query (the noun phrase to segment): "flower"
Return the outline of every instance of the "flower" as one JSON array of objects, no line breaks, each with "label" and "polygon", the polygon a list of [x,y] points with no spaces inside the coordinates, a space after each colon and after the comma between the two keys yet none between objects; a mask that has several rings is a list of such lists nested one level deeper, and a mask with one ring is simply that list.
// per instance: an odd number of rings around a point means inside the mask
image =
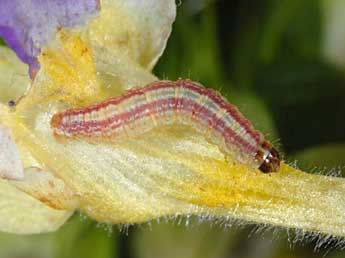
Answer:
[{"label": "flower", "polygon": [[1,2],[0,17],[0,36],[4,37],[8,45],[14,50],[22,61],[28,64],[32,72],[38,69],[39,65],[37,61],[37,57],[40,51],[41,46],[45,45],[53,35],[55,30],[60,27],[72,27],[82,23],[91,14],[97,11],[99,7],[99,0],[85,1],[62,1],[60,0],[46,1],[39,0],[35,1],[17,1],[5,0]]},{"label": "flower", "polygon": [[[279,173],[273,175],[257,174],[245,165],[229,162],[216,146],[206,141],[204,137],[191,130],[182,130],[173,127],[165,130],[155,130],[135,140],[110,144],[98,141],[94,143],[78,140],[57,139],[53,136],[49,121],[54,113],[69,107],[78,107],[121,94],[124,90],[153,81],[157,79],[150,71],[162,53],[171,30],[171,25],[175,17],[175,2],[170,0],[104,0],[92,15],[86,11],[87,20],[82,19],[84,25],[56,27],[56,22],[41,31],[50,31],[49,37],[44,38],[31,56],[38,62],[40,69],[32,75],[31,87],[14,108],[4,104],[0,105],[0,124],[10,130],[9,143],[17,146],[24,169],[24,177],[10,178],[16,171],[5,173],[0,181],[0,204],[3,208],[0,212],[0,230],[17,233],[36,233],[55,230],[64,223],[75,210],[80,210],[95,220],[108,223],[137,223],[163,216],[173,216],[187,214],[212,216],[227,219],[232,218],[279,226],[297,228],[341,236],[345,235],[342,218],[345,208],[343,203],[344,179],[319,176],[305,173],[283,164]],[[9,51],[3,49],[1,71],[13,62],[14,69],[20,69]],[[10,83],[10,76],[1,80],[0,91],[9,95],[7,88]],[[13,86],[17,93],[23,91],[17,82]]]}]

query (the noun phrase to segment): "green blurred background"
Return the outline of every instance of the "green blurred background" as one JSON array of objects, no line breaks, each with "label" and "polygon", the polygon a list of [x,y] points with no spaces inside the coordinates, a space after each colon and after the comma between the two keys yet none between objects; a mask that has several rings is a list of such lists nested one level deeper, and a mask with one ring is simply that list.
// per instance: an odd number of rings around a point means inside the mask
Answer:
[{"label": "green blurred background", "polygon": [[[345,73],[345,0],[185,0],[178,3],[178,14],[168,46],[154,72],[162,79],[190,78],[220,91],[246,115],[285,155],[285,160],[313,173],[332,173],[341,176],[345,165]],[[58,232],[44,235],[19,237],[0,233],[0,258],[158,258],[223,258],[227,257],[246,258],[270,258],[321,257],[340,258],[345,256],[339,247],[334,248],[336,241],[316,249],[320,242],[312,236],[301,238],[301,234],[291,230],[264,227],[236,222],[225,224],[192,218],[179,218],[172,222],[161,220],[127,228],[98,224],[89,220],[79,213]]]}]

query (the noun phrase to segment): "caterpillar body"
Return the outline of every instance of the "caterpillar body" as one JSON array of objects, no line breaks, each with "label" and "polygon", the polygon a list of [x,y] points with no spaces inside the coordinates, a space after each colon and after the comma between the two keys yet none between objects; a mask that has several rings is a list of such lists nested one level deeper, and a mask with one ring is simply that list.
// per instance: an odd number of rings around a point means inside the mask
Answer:
[{"label": "caterpillar body", "polygon": [[265,173],[275,172],[279,170],[280,162],[279,154],[269,141],[265,140],[261,133],[253,128],[251,124],[238,110],[235,106],[231,104],[215,90],[205,88],[198,83],[187,80],[180,80],[176,81],[158,81],[142,87],[132,89],[117,97],[83,108],[70,109],[54,115],[51,120],[51,125],[56,135],[68,137],[84,137],[88,138],[103,137],[115,141],[124,137],[139,135],[158,127],[176,124],[191,126],[197,131],[204,134],[209,141],[217,145],[224,154],[233,156],[238,162],[248,164]]}]

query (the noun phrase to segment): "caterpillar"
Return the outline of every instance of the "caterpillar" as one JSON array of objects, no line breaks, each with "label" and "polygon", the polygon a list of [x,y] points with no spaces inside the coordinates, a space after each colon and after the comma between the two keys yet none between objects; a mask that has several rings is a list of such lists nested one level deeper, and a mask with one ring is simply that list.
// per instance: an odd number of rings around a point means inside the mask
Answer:
[{"label": "caterpillar", "polygon": [[158,127],[179,124],[193,127],[198,132],[204,134],[211,143],[216,144],[225,155],[232,155],[238,162],[251,165],[254,169],[258,169],[265,173],[278,172],[280,165],[280,159],[278,151],[263,136],[259,131],[255,130],[249,120],[244,117],[235,106],[230,103],[213,89],[208,89],[197,83],[189,80],[165,81],[154,82],[143,87],[134,88],[121,95],[87,107],[71,109],[52,115],[51,126],[55,135],[67,137],[106,138],[115,141],[124,137],[134,137]]}]

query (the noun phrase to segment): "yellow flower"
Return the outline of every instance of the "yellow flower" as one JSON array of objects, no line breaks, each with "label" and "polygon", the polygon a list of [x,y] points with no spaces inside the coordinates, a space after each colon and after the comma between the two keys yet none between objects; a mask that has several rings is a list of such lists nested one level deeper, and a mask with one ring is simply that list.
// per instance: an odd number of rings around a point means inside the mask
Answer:
[{"label": "yellow flower", "polygon": [[119,95],[126,89],[146,84],[157,79],[150,71],[164,49],[175,15],[175,1],[165,0],[136,1],[116,0],[102,1],[101,13],[85,27],[71,30],[61,29],[57,34],[56,39],[43,48],[39,57],[40,69],[27,92],[15,107],[10,107],[6,104],[10,97],[15,99],[25,91],[24,86],[30,84],[29,78],[13,81],[13,75],[24,74],[24,69],[9,50],[2,48],[0,54],[0,93],[2,103],[0,107],[0,133],[9,136],[4,127],[9,129],[11,140],[7,142],[15,153],[14,143],[20,154],[20,161],[25,169],[22,178],[19,170],[7,171],[0,180],[0,230],[15,233],[37,233],[55,230],[63,224],[75,210],[79,210],[97,221],[109,223],[137,223],[163,216],[172,216],[190,214],[222,218],[226,220],[232,218],[271,225],[296,228],[341,236],[345,235],[345,225],[343,221],[345,184],[343,179],[307,174],[283,164],[278,174],[253,173],[252,168],[228,161],[218,149],[192,130],[180,130],[176,128],[154,130],[134,140],[112,144],[101,142],[90,143],[82,140],[58,140],[53,136],[50,121],[53,114],[66,108],[82,106]]}]

